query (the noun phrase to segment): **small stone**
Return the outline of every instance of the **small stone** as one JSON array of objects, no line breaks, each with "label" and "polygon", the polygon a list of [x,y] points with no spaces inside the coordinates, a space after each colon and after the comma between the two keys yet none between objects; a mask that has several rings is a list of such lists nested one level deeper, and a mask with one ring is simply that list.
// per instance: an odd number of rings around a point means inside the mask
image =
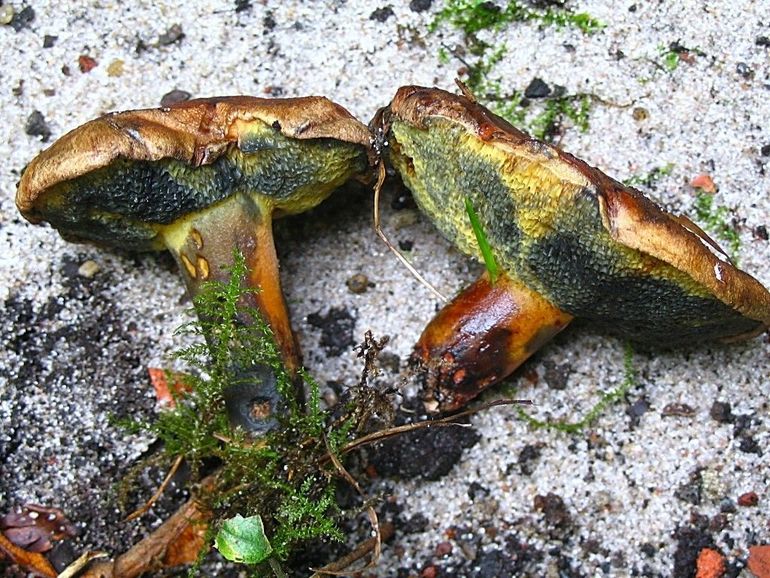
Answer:
[{"label": "small stone", "polygon": [[766,157],[770,155],[770,144],[766,144],[761,147],[760,150],[761,155]]},{"label": "small stone", "polygon": [[175,89],[163,95],[160,102],[161,107],[168,107],[172,105],[177,103],[186,101],[190,99],[192,95],[188,92],[183,90]]},{"label": "small stone", "polygon": [[124,69],[124,61],[120,59],[116,59],[109,63],[107,68],[107,72],[108,76],[113,77],[119,77],[123,75]]},{"label": "small stone", "polygon": [[766,241],[769,239],[768,231],[765,225],[759,225],[753,229],[753,233],[756,238]]},{"label": "small stone", "polygon": [[421,578],[437,578],[438,574],[438,570],[436,566],[430,565],[423,569],[421,574]]},{"label": "small stone", "polygon": [[411,10],[418,13],[423,12],[429,10],[432,4],[432,0],[411,0],[409,6]]},{"label": "small stone", "polygon": [[639,425],[642,416],[649,411],[651,406],[647,398],[641,397],[630,405],[626,411],[627,415],[631,418],[631,424],[635,427]]},{"label": "small stone", "polygon": [[368,19],[377,21],[382,23],[392,16],[394,16],[394,12],[390,6],[375,9],[370,15]]},{"label": "small stone", "polygon": [[743,507],[753,507],[757,505],[759,501],[758,495],[752,491],[743,494],[738,497],[737,504]]},{"label": "small stone", "polygon": [[0,25],[7,25],[11,23],[13,19],[14,13],[14,8],[10,5],[4,5],[0,7]]},{"label": "small stone", "polygon": [[235,0],[235,12],[238,13],[252,9],[252,0]]},{"label": "small stone", "polygon": [[680,500],[695,505],[700,505],[702,498],[702,479],[701,470],[697,470],[689,476],[688,481],[679,486],[673,495]]},{"label": "small stone", "polygon": [[32,22],[35,18],[35,12],[33,8],[29,6],[25,6],[21,11],[14,13],[10,22],[10,26],[17,32],[29,27]]},{"label": "small stone", "polygon": [[277,23],[273,16],[272,12],[268,12],[262,21],[264,30],[263,34],[266,34],[271,31],[276,27]]},{"label": "small stone", "polygon": [[51,135],[51,131],[43,115],[40,111],[36,110],[31,113],[26,122],[25,127],[25,133],[31,136],[40,136],[42,142],[47,142]]},{"label": "small stone", "polygon": [[696,563],[696,578],[721,578],[724,574],[726,569],[724,556],[717,551],[711,548],[703,548],[698,555]]},{"label": "small stone", "polygon": [[546,523],[557,528],[566,528],[570,526],[572,522],[569,512],[562,498],[556,494],[552,493],[544,495],[535,495],[533,506],[535,510],[543,512]]},{"label": "small stone", "polygon": [[762,450],[760,445],[754,437],[747,435],[743,435],[738,447],[740,451],[746,453],[750,453],[758,455],[762,455]]},{"label": "small stone", "polygon": [[370,284],[368,277],[363,274],[359,273],[354,275],[347,279],[346,284],[350,292],[356,294],[362,294],[366,292]]},{"label": "small stone", "polygon": [[564,390],[568,387],[569,377],[573,371],[573,369],[569,363],[557,364],[550,359],[546,359],[543,364],[545,368],[544,378],[549,389],[560,391]]},{"label": "small stone", "polygon": [[158,37],[158,44],[161,46],[167,46],[181,41],[185,36],[180,24],[174,24],[162,34]]},{"label": "small stone", "polygon": [[530,83],[525,90],[524,94],[526,98],[543,98],[547,96],[551,93],[551,89],[542,79],[535,77]]},{"label": "small stone", "polygon": [[87,55],[80,55],[78,58],[78,66],[81,73],[87,73],[97,66],[98,66],[98,62],[93,58]]},{"label": "small stone", "polygon": [[724,498],[719,502],[720,512],[728,514],[735,513],[737,510],[735,502],[729,498]]},{"label": "small stone", "polygon": [[100,266],[96,262],[92,260],[86,260],[79,266],[78,270],[78,274],[83,277],[89,279],[93,278],[100,270]]},{"label": "small stone", "polygon": [[447,541],[442,541],[436,546],[435,551],[435,555],[438,557],[442,557],[449,556],[452,552],[453,547],[451,542]]},{"label": "small stone", "polygon": [[634,120],[639,122],[647,120],[649,118],[649,114],[648,110],[642,107],[634,107],[632,111],[632,116]]},{"label": "small stone", "polygon": [[755,75],[754,70],[750,68],[747,64],[743,62],[739,62],[736,66],[736,72],[742,77],[747,80],[753,79]]},{"label": "small stone", "polygon": [[661,414],[664,417],[691,417],[695,415],[695,409],[690,405],[683,403],[671,403],[664,407]]},{"label": "small stone", "polygon": [[749,548],[748,569],[758,578],[770,578],[770,545],[754,545]]},{"label": "small stone", "polygon": [[770,37],[764,36],[759,36],[755,39],[755,43],[758,47],[759,46],[767,48],[770,47]]},{"label": "small stone", "polygon": [[731,409],[731,404],[727,402],[714,401],[710,410],[710,417],[717,422],[725,424],[730,423],[734,420]]},{"label": "small stone", "polygon": [[489,495],[489,490],[478,482],[475,481],[470,484],[468,488],[467,493],[470,499],[474,501],[479,497],[485,497]]},{"label": "small stone", "polygon": [[43,44],[43,48],[52,48],[55,44],[58,39],[58,36],[52,35],[44,35]]},{"label": "small stone", "polygon": [[518,456],[518,463],[520,470],[523,475],[532,475],[536,468],[540,456],[542,452],[542,444],[528,444],[523,447]]},{"label": "small stone", "polygon": [[699,189],[707,193],[711,194],[716,193],[718,189],[713,180],[711,176],[707,174],[700,174],[695,177],[691,180],[690,185],[694,188]]}]

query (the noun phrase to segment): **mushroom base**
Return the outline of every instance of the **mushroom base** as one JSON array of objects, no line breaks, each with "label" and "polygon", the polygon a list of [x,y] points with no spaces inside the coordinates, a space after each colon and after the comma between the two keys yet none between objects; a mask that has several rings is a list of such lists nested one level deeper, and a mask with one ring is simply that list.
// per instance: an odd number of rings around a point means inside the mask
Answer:
[{"label": "mushroom base", "polygon": [[443,308],[424,330],[413,351],[412,360],[424,380],[423,399],[428,410],[450,412],[461,408],[488,387],[506,377],[544,344],[570,323],[572,316],[560,310],[536,293],[506,276],[502,276],[493,284],[487,273],[455,297],[453,301]]}]

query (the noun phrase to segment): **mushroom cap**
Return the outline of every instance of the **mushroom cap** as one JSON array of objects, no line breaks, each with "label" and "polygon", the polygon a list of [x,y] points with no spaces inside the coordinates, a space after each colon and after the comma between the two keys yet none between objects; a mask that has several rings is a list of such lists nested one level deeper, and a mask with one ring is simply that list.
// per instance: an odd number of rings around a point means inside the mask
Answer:
[{"label": "mushroom cap", "polygon": [[687,218],[668,213],[638,191],[615,180],[573,156],[525,134],[470,99],[433,88],[401,87],[389,107],[380,111],[373,122],[387,132],[391,160],[423,209],[447,238],[468,254],[482,258],[463,201],[469,198],[500,266],[510,275],[573,316],[587,318],[637,341],[663,345],[711,339],[736,339],[754,335],[770,326],[770,294],[756,279],[736,268],[720,246]]},{"label": "mushroom cap", "polygon": [[49,221],[67,240],[88,241],[134,249],[159,249],[162,245],[157,234],[162,227],[240,191],[262,195],[265,203],[283,213],[299,212],[314,206],[354,173],[365,171],[370,151],[370,132],[343,108],[323,97],[272,99],[238,96],[190,100],[165,108],[112,113],[89,122],[62,137],[27,166],[18,185],[16,204],[23,216],[32,222]]}]

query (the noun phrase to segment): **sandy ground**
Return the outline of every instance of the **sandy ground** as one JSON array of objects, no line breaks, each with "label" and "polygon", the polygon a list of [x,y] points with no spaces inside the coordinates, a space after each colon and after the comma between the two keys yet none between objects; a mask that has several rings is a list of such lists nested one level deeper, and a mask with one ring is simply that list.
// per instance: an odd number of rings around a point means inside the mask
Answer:
[{"label": "sandy ground", "polygon": [[[158,106],[163,95],[176,88],[198,96],[241,94],[327,95],[366,122],[404,84],[436,85],[451,90],[461,62],[441,62],[439,50],[464,44],[462,34],[446,26],[432,33],[427,30],[442,2],[418,13],[405,1],[392,1],[390,17],[369,18],[386,3],[344,0],[241,3],[170,1],[120,3],[83,1],[33,3],[34,20],[0,27],[0,157],[0,309],[3,350],[0,354],[0,512],[27,501],[60,506],[81,529],[79,547],[119,548],[160,522],[161,514],[119,531],[113,484],[152,441],[128,437],[109,422],[109,416],[150,415],[154,401],[145,368],[167,366],[166,354],[179,344],[172,335],[189,304],[170,258],[127,255],[67,244],[52,230],[23,222],[14,206],[15,185],[25,164],[61,134],[106,111]],[[608,407],[590,428],[575,435],[534,429],[508,409],[494,409],[471,419],[479,439],[441,480],[382,480],[379,486],[406,521],[371,576],[415,576],[434,565],[440,576],[691,576],[699,548],[711,545],[728,559],[728,576],[743,576],[748,546],[770,542],[769,442],[770,342],[766,334],[747,343],[676,351],[634,351],[636,382],[624,400]],[[607,24],[600,32],[587,36],[574,29],[517,23],[483,38],[509,49],[494,71],[505,92],[524,89],[535,76],[570,93],[595,93],[588,131],[567,129],[560,145],[621,180],[671,165],[649,193],[673,210],[688,212],[696,196],[690,179],[708,173],[719,188],[713,202],[725,208],[740,237],[739,264],[770,286],[770,244],[761,226],[770,226],[770,47],[770,4],[748,0],[701,2],[584,2],[569,3]],[[322,381],[356,382],[360,368],[352,350],[331,357],[319,344],[321,334],[306,318],[342,306],[354,316],[356,341],[368,330],[391,337],[390,350],[404,365],[414,342],[438,304],[389,254],[371,231],[371,199],[359,190],[306,217],[284,222],[277,231],[283,281],[309,370]],[[539,419],[577,419],[624,379],[623,342],[579,324],[558,337],[511,379],[516,396],[536,401],[530,412]],[[394,210],[386,196],[383,221],[395,240],[412,242],[410,257],[431,282],[450,295],[473,279],[480,267],[456,253],[414,209]],[[667,71],[662,53],[673,41],[692,49],[693,58]],[[365,294],[351,294],[344,281],[362,272],[375,284]],[[42,114],[51,138],[25,131],[34,110]],[[81,514],[95,503],[105,503],[105,515],[95,518]],[[740,506],[737,499],[750,491],[759,495],[755,506]],[[97,65],[87,73],[78,69],[80,56],[91,56]],[[671,404],[687,404],[689,415],[667,416]],[[89,259],[99,267],[92,277],[78,271]],[[715,402],[730,404],[732,417],[713,411]],[[21,12],[23,4],[4,2],[0,9]]]}]

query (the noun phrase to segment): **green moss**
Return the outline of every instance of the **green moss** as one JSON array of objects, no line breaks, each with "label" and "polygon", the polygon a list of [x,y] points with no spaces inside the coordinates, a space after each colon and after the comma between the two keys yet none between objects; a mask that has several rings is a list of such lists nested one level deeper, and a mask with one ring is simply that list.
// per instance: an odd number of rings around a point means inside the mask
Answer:
[{"label": "green moss", "polygon": [[714,195],[699,190],[695,197],[693,208],[694,206],[696,221],[702,224],[705,229],[713,234],[728,245],[731,258],[737,262],[737,257],[740,251],[741,245],[740,236],[733,226],[728,222],[731,212],[727,207],[714,205]]},{"label": "green moss", "polygon": [[[189,368],[184,380],[188,393],[174,393],[175,407],[160,413],[153,423],[133,423],[132,429],[147,429],[162,439],[169,460],[184,455],[197,478],[216,466],[216,488],[201,497],[202,503],[213,515],[210,530],[211,540],[224,522],[238,515],[245,517],[258,516],[264,521],[265,532],[273,551],[263,570],[268,574],[275,573],[278,564],[309,540],[343,540],[338,524],[342,514],[335,501],[337,472],[329,459],[329,452],[336,452],[357,432],[366,431],[368,421],[373,414],[383,415],[379,406],[385,397],[363,383],[353,391],[349,403],[338,410],[332,423],[321,407],[319,385],[303,371],[299,374],[308,393],[304,405],[296,397],[293,381],[284,368],[270,329],[255,309],[244,306],[242,296],[251,290],[241,286],[246,270],[243,256],[236,254],[228,283],[208,283],[194,301],[199,319],[183,326],[178,332],[196,341],[176,354]],[[226,409],[225,396],[228,389],[264,373],[266,366],[273,373],[277,387],[286,402],[286,413],[280,417],[280,427],[256,439],[230,422]]]},{"label": "green moss", "polygon": [[[546,26],[562,27],[573,26],[585,33],[592,33],[602,28],[603,24],[586,13],[576,13],[568,8],[560,7],[537,8],[514,0],[500,6],[492,2],[477,0],[449,0],[437,14],[430,26],[432,32],[444,25],[463,31],[467,51],[451,53],[465,65],[467,75],[464,82],[478,100],[504,119],[531,132],[536,138],[551,139],[565,120],[569,120],[583,132],[588,129],[588,113],[592,102],[588,95],[564,95],[543,100],[541,104],[528,102],[519,90],[505,95],[502,89],[502,79],[494,75],[495,66],[506,56],[507,48],[503,45],[497,46],[479,38],[479,33],[483,31],[498,31],[515,22],[536,22]],[[446,46],[439,50],[439,59],[442,64],[448,63],[450,51]]]},{"label": "green moss", "polygon": [[628,391],[637,385],[636,372],[633,365],[633,348],[627,343],[624,349],[624,377],[621,385],[603,394],[599,400],[583,418],[576,422],[550,421],[539,420],[524,411],[521,407],[517,407],[518,416],[525,421],[533,428],[555,430],[567,433],[580,433],[595,422],[608,406],[624,398]]},{"label": "green moss", "polygon": [[603,23],[585,13],[576,13],[567,8],[536,8],[517,0],[510,0],[503,6],[484,0],[448,0],[443,9],[439,11],[430,26],[430,31],[435,31],[441,24],[446,22],[459,29],[469,36],[484,30],[498,30],[510,23],[535,21],[550,26],[562,27],[573,26],[585,33],[593,33],[604,27]]},{"label": "green moss", "polygon": [[655,183],[663,177],[671,174],[675,165],[672,163],[668,163],[660,167],[654,167],[649,173],[642,175],[635,175],[623,181],[623,183],[629,186],[643,186],[648,188],[652,187]]}]

